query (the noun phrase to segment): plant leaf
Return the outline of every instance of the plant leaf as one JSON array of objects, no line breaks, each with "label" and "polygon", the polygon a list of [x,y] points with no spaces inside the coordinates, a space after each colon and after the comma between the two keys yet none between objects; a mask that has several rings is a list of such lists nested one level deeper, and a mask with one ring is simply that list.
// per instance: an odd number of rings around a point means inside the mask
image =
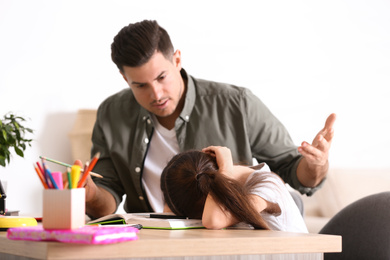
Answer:
[{"label": "plant leaf", "polygon": [[1,157],[0,158],[0,165],[4,167],[5,167],[5,158]]},{"label": "plant leaf", "polygon": [[7,133],[5,129],[3,129],[2,132],[3,136],[5,141],[7,141]]},{"label": "plant leaf", "polygon": [[24,157],[24,154],[22,150],[15,146],[14,149],[17,155],[21,156],[19,157]]}]

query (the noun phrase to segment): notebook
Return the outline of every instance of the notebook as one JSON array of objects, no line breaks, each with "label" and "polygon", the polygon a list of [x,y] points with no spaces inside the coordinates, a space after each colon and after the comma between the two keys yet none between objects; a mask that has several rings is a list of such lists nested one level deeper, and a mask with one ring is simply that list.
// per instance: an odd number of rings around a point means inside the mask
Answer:
[{"label": "notebook", "polygon": [[108,225],[119,224],[142,225],[142,228],[151,229],[185,229],[204,228],[201,219],[191,219],[180,217],[173,215],[159,215],[163,217],[153,217],[153,214],[149,213],[129,213],[125,214],[113,214],[102,217],[87,223],[89,225],[93,224]]},{"label": "notebook", "polygon": [[14,240],[46,241],[54,241],[68,243],[91,244],[106,244],[137,240],[138,229],[130,226],[105,227],[95,226],[86,226],[76,229],[58,230],[54,230],[45,229],[41,226],[36,226],[32,227],[27,227],[9,228],[7,231],[7,238]]}]

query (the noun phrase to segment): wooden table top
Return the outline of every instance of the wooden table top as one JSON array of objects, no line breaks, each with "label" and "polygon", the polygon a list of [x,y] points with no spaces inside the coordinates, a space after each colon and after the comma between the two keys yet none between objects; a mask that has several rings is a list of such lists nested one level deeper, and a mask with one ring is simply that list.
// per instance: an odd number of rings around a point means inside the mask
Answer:
[{"label": "wooden table top", "polygon": [[310,234],[260,230],[239,230],[235,229],[221,230],[194,229],[190,230],[163,230],[143,229],[138,234],[139,240],[113,244],[103,245],[89,245],[49,242],[18,241],[6,239],[6,232],[0,232],[0,252],[4,253],[41,259],[91,259],[145,257],[164,257],[187,256],[230,255],[275,254],[308,253],[341,252],[341,237],[332,235]]}]

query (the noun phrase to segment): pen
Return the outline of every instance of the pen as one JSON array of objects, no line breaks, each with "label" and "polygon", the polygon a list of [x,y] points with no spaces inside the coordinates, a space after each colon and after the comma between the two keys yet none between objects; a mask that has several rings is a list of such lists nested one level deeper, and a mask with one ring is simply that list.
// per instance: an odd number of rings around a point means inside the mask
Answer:
[{"label": "pen", "polygon": [[92,226],[107,227],[133,227],[139,229],[137,230],[141,230],[144,227],[140,224],[88,224],[88,226]]},{"label": "pen", "polygon": [[139,230],[140,230],[144,227],[140,224],[130,224],[130,226],[138,229]]},{"label": "pen", "polygon": [[[40,156],[41,159],[52,162],[53,163],[54,163],[67,167],[72,167],[72,165],[62,162],[52,159],[46,157]],[[88,173],[91,174],[91,175],[99,178],[103,178],[103,176],[99,174],[92,172]],[[83,172],[83,170],[80,171]]]}]

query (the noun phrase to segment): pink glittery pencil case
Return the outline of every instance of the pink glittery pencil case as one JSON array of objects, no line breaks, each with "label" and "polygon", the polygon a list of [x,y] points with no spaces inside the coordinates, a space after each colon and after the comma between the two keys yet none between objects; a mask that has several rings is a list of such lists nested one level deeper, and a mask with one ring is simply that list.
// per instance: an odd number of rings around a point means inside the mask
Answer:
[{"label": "pink glittery pencil case", "polygon": [[7,231],[7,238],[14,240],[46,241],[54,241],[68,243],[91,244],[106,244],[137,240],[138,238],[137,233],[140,231],[136,228],[127,226],[110,227],[98,226],[86,226],[79,228],[66,230],[44,229],[40,226],[36,226],[32,227],[27,227],[9,228]]}]

